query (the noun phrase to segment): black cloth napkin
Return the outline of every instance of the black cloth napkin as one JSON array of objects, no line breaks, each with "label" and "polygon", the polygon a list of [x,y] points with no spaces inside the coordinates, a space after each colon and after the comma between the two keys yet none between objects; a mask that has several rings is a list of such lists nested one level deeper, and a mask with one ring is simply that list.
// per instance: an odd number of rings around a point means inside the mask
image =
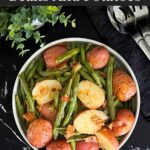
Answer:
[{"label": "black cloth napkin", "polygon": [[132,39],[129,35],[124,35],[115,30],[111,23],[110,22],[107,16],[107,11],[106,7],[102,7],[92,6],[86,8],[88,14],[91,21],[95,27],[98,33],[103,41],[101,41],[114,49],[120,54],[123,56],[123,57],[129,64],[133,70],[136,76],[140,88],[141,100],[141,109],[144,116],[147,120],[150,120],[150,62],[147,58],[143,53],[142,51]]}]

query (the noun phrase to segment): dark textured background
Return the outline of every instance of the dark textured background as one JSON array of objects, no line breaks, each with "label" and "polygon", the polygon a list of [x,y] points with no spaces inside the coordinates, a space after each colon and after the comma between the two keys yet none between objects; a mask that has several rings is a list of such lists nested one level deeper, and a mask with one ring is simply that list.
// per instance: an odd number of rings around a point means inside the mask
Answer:
[{"label": "dark textured background", "polygon": [[[53,29],[47,24],[41,28],[41,33],[45,34],[46,36],[45,42],[48,43],[55,40],[67,37],[81,37],[88,38],[103,42],[108,45],[114,49],[124,57],[129,64],[133,70],[137,78],[140,87],[142,104],[144,112],[147,116],[150,116],[150,82],[150,63],[144,55],[139,48],[129,36],[120,34],[113,28],[108,19],[106,15],[106,7],[65,7],[64,10],[67,14],[72,13],[73,17],[77,19],[77,28],[73,29],[70,27],[65,28],[61,25],[58,25]],[[28,149],[26,145],[22,143],[8,127],[8,125],[13,129],[18,136],[22,139],[15,124],[12,112],[12,101],[11,96],[14,82],[17,74],[24,63],[29,57],[33,53],[39,48],[39,45],[34,44],[32,40],[27,42],[26,46],[33,50],[30,52],[23,58],[18,57],[18,52],[14,49],[10,49],[10,43],[4,41],[6,40],[2,39],[0,41],[0,150],[26,150]],[[132,135],[122,150],[128,150],[133,148],[131,147],[140,147],[140,150],[148,150],[147,147],[150,147],[150,123],[145,119],[141,113],[136,127]]]}]

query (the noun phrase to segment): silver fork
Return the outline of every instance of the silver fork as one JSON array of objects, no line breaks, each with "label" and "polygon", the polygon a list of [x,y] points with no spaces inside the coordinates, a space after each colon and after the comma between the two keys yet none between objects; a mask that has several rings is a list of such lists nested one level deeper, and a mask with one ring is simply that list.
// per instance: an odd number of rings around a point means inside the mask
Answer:
[{"label": "silver fork", "polygon": [[139,27],[143,35],[143,37],[150,48],[150,30],[148,24],[149,15],[149,11],[147,6],[130,6],[130,8],[133,12],[136,19],[137,26]]}]

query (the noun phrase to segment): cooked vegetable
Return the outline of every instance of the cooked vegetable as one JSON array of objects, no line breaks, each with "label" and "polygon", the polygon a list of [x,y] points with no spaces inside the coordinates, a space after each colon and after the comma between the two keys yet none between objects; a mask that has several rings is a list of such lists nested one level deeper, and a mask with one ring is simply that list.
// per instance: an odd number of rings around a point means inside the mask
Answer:
[{"label": "cooked vegetable", "polygon": [[59,104],[59,98],[60,92],[58,91],[56,91],[54,98],[54,105],[55,109],[60,109],[58,108]]},{"label": "cooked vegetable", "polygon": [[122,109],[118,111],[116,118],[110,125],[110,128],[116,137],[117,137],[127,134],[131,129],[134,123],[135,118],[134,117],[133,113],[128,109]]},{"label": "cooked vegetable", "polygon": [[107,100],[109,113],[112,120],[115,119],[115,112],[116,114],[115,110],[115,106],[113,93],[112,84],[113,68],[114,58],[112,57],[110,57],[110,59],[108,63],[107,70],[106,86]]},{"label": "cooked vegetable", "polygon": [[118,150],[119,146],[119,144],[117,140],[113,134],[110,130],[106,128],[101,128],[103,129],[99,131],[95,134],[99,142],[100,149],[101,148],[107,150]]},{"label": "cooked vegetable", "polygon": [[63,68],[65,69],[60,69],[48,70],[39,72],[41,76],[46,77],[53,77],[53,78],[61,75],[67,71],[71,69],[69,68]]},{"label": "cooked vegetable", "polygon": [[78,48],[74,48],[76,49],[73,49],[69,51],[68,51],[62,55],[60,56],[56,59],[56,63],[59,64],[71,58],[76,55],[80,52],[80,49]]},{"label": "cooked vegetable", "polygon": [[93,69],[88,63],[86,60],[85,55],[85,51],[83,47],[81,47],[81,61],[84,66],[88,71],[91,75],[95,81],[99,86],[102,86],[100,79],[97,74]]},{"label": "cooked vegetable", "polygon": [[104,90],[100,87],[99,87],[95,84],[87,80],[83,80],[82,83],[81,81],[78,87],[78,97],[83,104],[85,106],[90,109],[95,109],[100,108],[103,104],[105,99],[105,95]]},{"label": "cooked vegetable", "polygon": [[35,66],[36,60],[32,60],[30,64],[29,63],[28,67],[25,72],[25,77],[27,77],[32,68]]},{"label": "cooked vegetable", "polygon": [[78,73],[75,77],[73,87],[72,93],[73,93],[70,102],[71,100],[69,107],[69,109],[64,120],[63,125],[64,126],[66,126],[69,122],[73,113],[75,109],[75,106],[77,102],[77,91],[80,78],[80,76]]},{"label": "cooked vegetable", "polygon": [[33,98],[34,99],[36,100],[39,105],[44,105],[42,104],[47,103],[53,100],[55,95],[55,92],[62,89],[61,84],[56,80],[45,80],[37,83],[36,84],[32,92]]},{"label": "cooked vegetable", "polygon": [[37,67],[38,64],[36,62],[35,64],[31,70],[30,71],[28,75],[27,73],[27,81],[29,81],[34,75],[36,71]]},{"label": "cooked vegetable", "polygon": [[83,140],[87,137],[89,136],[87,135],[82,134],[80,135],[76,135],[68,139],[67,140],[68,144],[69,143],[73,141],[79,141]]},{"label": "cooked vegetable", "polygon": [[50,122],[42,119],[37,119],[31,123],[28,128],[27,133],[27,138],[30,143],[35,147],[40,148],[44,147],[51,141],[52,137],[52,126]]},{"label": "cooked vegetable", "polygon": [[93,142],[92,142],[78,141],[76,144],[76,150],[92,150],[90,149],[95,150],[99,150],[99,145],[97,143]]},{"label": "cooked vegetable", "polygon": [[24,91],[26,95],[27,101],[29,108],[28,108],[30,112],[35,112],[34,99],[33,101],[32,97],[28,84],[26,80],[25,81],[24,73],[21,73],[19,76],[19,78],[21,82],[22,86],[24,89]]},{"label": "cooked vegetable", "polygon": [[94,82],[93,78],[85,71],[82,69],[79,71],[79,73],[83,78],[92,82]]},{"label": "cooked vegetable", "polygon": [[66,105],[67,105],[68,101],[70,101],[70,97],[72,85],[77,72],[80,70],[81,66],[82,65],[78,64],[74,66],[72,72],[73,70],[73,74],[69,81],[69,82],[66,88],[64,93],[61,98],[61,101],[57,117],[55,122],[53,131],[54,137],[54,139],[57,139],[58,133],[57,134],[57,130],[56,128],[60,126],[61,122],[64,117],[64,113]]},{"label": "cooked vegetable", "polygon": [[70,143],[71,145],[72,150],[76,150],[76,143],[77,142],[73,141]]},{"label": "cooked vegetable", "polygon": [[94,48],[89,51],[88,51],[87,55],[87,59],[90,64],[91,64],[94,69],[100,69],[106,66],[109,60],[109,57],[110,55],[107,49],[104,47],[102,47],[98,46]]},{"label": "cooked vegetable", "polygon": [[72,150],[71,147],[71,146],[68,142],[67,144],[65,140],[57,140],[59,141],[54,141],[48,144],[46,148],[46,150]]},{"label": "cooked vegetable", "polygon": [[21,117],[22,117],[25,111],[23,106],[18,95],[15,96],[15,97],[17,109],[20,116]]},{"label": "cooked vegetable", "polygon": [[[78,42],[65,42],[49,48],[40,56],[32,61],[25,70],[19,77],[20,80],[18,90],[16,94],[16,103],[18,114],[23,125],[27,130],[27,138],[32,145],[38,148],[42,148],[46,146],[46,150],[94,150],[104,149],[107,150],[118,150],[119,144],[123,139],[125,135],[130,131],[134,123],[134,116],[131,110],[135,111],[134,104],[135,100],[132,98],[136,92],[136,88],[135,84],[129,75],[123,71],[118,69],[119,67],[115,59],[104,46],[95,46],[90,43]],[[133,101],[126,101],[130,99]],[[53,138],[56,141],[52,141]]]},{"label": "cooked vegetable", "polygon": [[29,123],[30,123],[36,119],[36,117],[34,113],[32,112],[28,112],[24,114],[23,113],[23,118]]},{"label": "cooked vegetable", "polygon": [[42,118],[47,120],[51,122],[52,124],[53,125],[55,121],[57,115],[57,111],[54,107],[54,105],[49,103],[46,103],[42,105],[40,110],[40,114]]},{"label": "cooked vegetable", "polygon": [[77,131],[78,132],[84,134],[94,134],[101,129],[102,125],[103,127],[105,122],[107,118],[107,117],[102,111],[96,110],[87,110],[85,111],[84,111],[77,115],[77,116],[74,120],[73,124],[75,128]]},{"label": "cooked vegetable", "polygon": [[56,59],[63,54],[67,52],[67,51],[66,47],[62,46],[55,46],[48,48],[44,53],[44,58],[46,65],[47,68],[50,69],[55,67],[59,65],[56,63]]},{"label": "cooked vegetable", "polygon": [[113,91],[114,93],[120,101],[127,101],[129,100],[135,95],[136,91],[136,86],[134,82],[130,76],[126,73],[123,71],[119,69],[116,69],[113,74]]}]

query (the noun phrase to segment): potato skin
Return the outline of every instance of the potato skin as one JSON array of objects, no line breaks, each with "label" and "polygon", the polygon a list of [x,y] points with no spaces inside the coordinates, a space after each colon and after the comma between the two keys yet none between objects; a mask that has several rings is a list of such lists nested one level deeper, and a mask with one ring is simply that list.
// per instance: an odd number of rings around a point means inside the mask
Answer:
[{"label": "potato skin", "polygon": [[58,46],[54,46],[47,49],[44,53],[44,59],[46,64],[46,68],[50,69],[53,68],[57,67],[59,65],[55,63],[57,62],[56,61],[57,57],[63,54],[67,51],[66,47],[61,45],[56,45]]},{"label": "potato skin", "polygon": [[53,126],[57,115],[57,111],[52,104],[48,103],[46,103],[41,106],[40,114],[42,118],[47,120],[51,122]]},{"label": "potato skin", "polygon": [[133,80],[128,74],[123,71],[119,69],[116,69],[113,74],[113,91],[114,93],[120,101],[127,101],[129,100],[135,95],[136,91],[136,86]]},{"label": "potato skin", "polygon": [[119,144],[117,140],[114,136],[113,134],[108,128],[104,127],[101,131],[101,135],[102,133],[106,138],[107,136],[107,138],[113,146],[115,149],[116,150],[118,150]]},{"label": "potato skin", "polygon": [[96,47],[90,50],[87,54],[87,59],[90,64],[91,64],[94,69],[100,69],[106,66],[108,62],[110,55],[108,51],[105,47],[99,46]]},{"label": "potato skin", "polygon": [[99,147],[98,143],[92,142],[78,141],[76,144],[76,150],[99,150]]},{"label": "potato skin", "polygon": [[59,141],[54,141],[50,143],[46,146],[46,150],[72,150],[70,145],[68,142],[67,144],[65,140],[57,140]]},{"label": "potato skin", "polygon": [[42,119],[37,119],[33,121],[29,126],[27,132],[27,138],[28,140],[34,147],[41,148],[45,147],[51,140],[52,138],[52,126],[50,122],[46,120]]},{"label": "potato skin", "polygon": [[[102,130],[98,131],[98,133],[96,134],[99,142],[100,147],[105,149],[108,150],[113,149],[114,150],[118,150],[119,146],[119,143],[116,138],[112,132],[112,131],[105,127],[103,127]],[[97,135],[100,135],[101,135],[102,139],[98,138],[101,137]],[[103,143],[104,142],[106,143]]]},{"label": "potato skin", "polygon": [[116,118],[111,124],[110,127],[115,136],[117,137],[127,134],[131,129],[134,123],[135,119],[134,115],[133,114],[130,110],[126,109],[122,109],[118,111]]}]

